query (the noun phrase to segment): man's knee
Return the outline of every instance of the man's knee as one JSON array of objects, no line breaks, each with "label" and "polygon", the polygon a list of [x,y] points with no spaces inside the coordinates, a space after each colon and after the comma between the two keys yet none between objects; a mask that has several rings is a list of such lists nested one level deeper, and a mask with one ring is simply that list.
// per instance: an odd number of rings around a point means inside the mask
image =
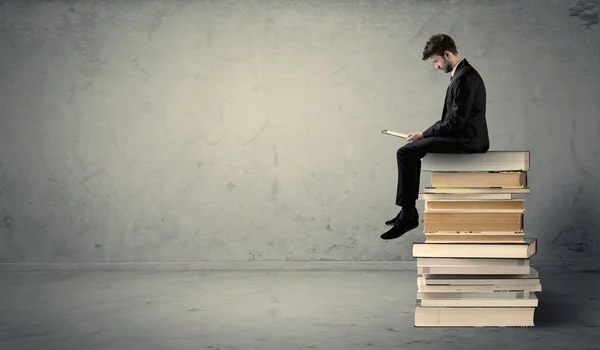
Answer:
[{"label": "man's knee", "polygon": [[411,163],[418,160],[419,157],[417,152],[413,148],[407,147],[400,147],[397,151],[397,160],[400,162],[409,162]]},{"label": "man's knee", "polygon": [[407,144],[398,149],[397,152],[397,157],[402,158],[404,158],[410,156],[410,154],[414,152],[414,149]]},{"label": "man's knee", "polygon": [[426,154],[427,144],[423,139],[411,142],[404,145],[397,150],[397,157],[400,159],[420,159]]}]

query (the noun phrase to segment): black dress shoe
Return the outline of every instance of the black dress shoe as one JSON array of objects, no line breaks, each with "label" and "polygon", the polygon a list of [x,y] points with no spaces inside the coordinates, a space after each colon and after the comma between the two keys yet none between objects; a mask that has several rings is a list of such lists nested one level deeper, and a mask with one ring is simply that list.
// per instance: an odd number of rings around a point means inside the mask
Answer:
[{"label": "black dress shoe", "polygon": [[418,217],[414,217],[407,219],[398,219],[392,228],[380,236],[382,240],[388,240],[395,239],[400,237],[406,233],[418,227],[419,223]]},{"label": "black dress shoe", "polygon": [[[390,226],[394,226],[397,221],[400,217],[402,213],[402,210],[401,210],[396,217],[393,218],[385,222],[385,225]],[[415,208],[412,216],[415,216],[418,222],[419,216],[418,212]]]}]

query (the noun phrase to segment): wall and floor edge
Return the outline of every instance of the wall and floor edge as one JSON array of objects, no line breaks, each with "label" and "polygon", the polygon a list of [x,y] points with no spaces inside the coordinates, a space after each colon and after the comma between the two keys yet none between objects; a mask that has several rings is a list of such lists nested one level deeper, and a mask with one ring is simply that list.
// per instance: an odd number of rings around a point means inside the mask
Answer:
[{"label": "wall and floor edge", "polygon": [[[0,263],[0,272],[17,271],[312,271],[399,271],[416,270],[416,261],[206,261],[202,262],[67,262],[45,263]],[[591,272],[600,270],[600,261],[587,262],[571,261],[564,261],[532,260],[531,265],[539,270],[544,269],[559,269],[576,272]]]}]

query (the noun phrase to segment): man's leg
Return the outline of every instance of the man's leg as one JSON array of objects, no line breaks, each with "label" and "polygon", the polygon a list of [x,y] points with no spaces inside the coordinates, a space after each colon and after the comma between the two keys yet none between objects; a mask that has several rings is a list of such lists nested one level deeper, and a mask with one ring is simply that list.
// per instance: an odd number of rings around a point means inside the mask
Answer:
[{"label": "man's leg", "polygon": [[408,143],[397,150],[398,180],[396,198],[396,205],[403,207],[396,217],[386,222],[389,225],[394,225],[394,227],[380,237],[383,239],[390,239],[397,238],[418,226],[419,217],[415,207],[419,192],[421,168],[421,159],[428,153],[466,153],[465,145],[456,140],[451,138],[437,137],[431,137]]},{"label": "man's leg", "polygon": [[421,159],[426,153],[422,150],[423,146],[408,144],[398,149],[396,154],[397,160],[398,176],[396,196],[396,200],[395,204],[402,207],[414,207],[415,200],[415,196],[418,196],[418,189],[420,177],[420,167]]}]

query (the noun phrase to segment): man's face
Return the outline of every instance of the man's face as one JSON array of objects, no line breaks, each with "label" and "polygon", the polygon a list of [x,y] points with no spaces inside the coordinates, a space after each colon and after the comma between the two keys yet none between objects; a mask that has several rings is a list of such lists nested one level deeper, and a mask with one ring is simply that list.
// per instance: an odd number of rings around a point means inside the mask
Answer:
[{"label": "man's face", "polygon": [[448,73],[452,71],[452,69],[450,61],[448,60],[443,56],[438,55],[434,55],[430,57],[436,69],[442,70],[446,73]]}]

